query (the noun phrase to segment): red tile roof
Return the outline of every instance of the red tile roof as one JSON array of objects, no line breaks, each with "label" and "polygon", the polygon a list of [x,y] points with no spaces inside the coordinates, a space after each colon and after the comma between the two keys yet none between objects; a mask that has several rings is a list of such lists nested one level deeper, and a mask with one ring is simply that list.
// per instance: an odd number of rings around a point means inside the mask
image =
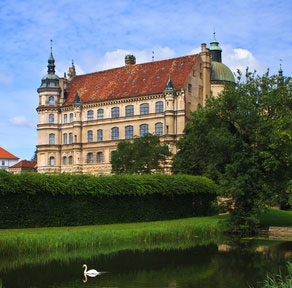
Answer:
[{"label": "red tile roof", "polygon": [[19,159],[19,158],[15,156],[6,150],[1,147],[0,148],[0,159]]},{"label": "red tile roof", "polygon": [[83,103],[97,102],[114,99],[125,98],[142,95],[162,93],[164,90],[170,75],[175,89],[178,90],[182,88],[188,76],[192,70],[196,60],[199,60],[200,55],[190,55],[182,57],[146,63],[140,64],[129,65],[118,68],[77,76],[70,82],[68,89],[66,101],[63,106],[70,106],[74,101],[77,91],[80,97],[80,98]]},{"label": "red tile roof", "polygon": [[34,168],[37,163],[36,161],[31,161],[23,160],[10,167],[8,168]]}]

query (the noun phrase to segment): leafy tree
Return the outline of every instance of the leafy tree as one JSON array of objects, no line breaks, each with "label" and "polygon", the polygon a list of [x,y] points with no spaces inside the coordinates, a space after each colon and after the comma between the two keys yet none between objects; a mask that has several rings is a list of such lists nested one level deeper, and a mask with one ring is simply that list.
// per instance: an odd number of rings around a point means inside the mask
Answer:
[{"label": "leafy tree", "polygon": [[229,207],[232,214],[230,228],[233,232],[252,234],[256,231],[258,223],[256,216],[260,209],[271,203],[280,203],[288,197],[286,192],[292,173],[292,90],[291,79],[280,76],[269,76],[269,71],[261,77],[247,71],[243,81],[242,73],[238,72],[238,81],[227,85],[222,93],[216,98],[211,97],[207,102],[205,107],[201,107],[193,113],[185,129],[185,134],[177,144],[179,151],[174,157],[173,168],[174,173],[184,173],[196,175],[203,175],[211,178],[222,186],[222,195],[231,199]]},{"label": "leafy tree", "polygon": [[37,161],[37,150],[35,150],[35,151],[32,157],[31,156],[31,161]]},{"label": "leafy tree", "polygon": [[117,150],[113,153],[111,162],[112,166],[112,171],[117,174],[148,174],[159,171],[163,170],[163,165],[166,160],[171,154],[167,145],[160,143],[159,137],[151,134],[144,135],[146,136],[136,138],[132,141],[128,140],[123,140],[118,143]]}]

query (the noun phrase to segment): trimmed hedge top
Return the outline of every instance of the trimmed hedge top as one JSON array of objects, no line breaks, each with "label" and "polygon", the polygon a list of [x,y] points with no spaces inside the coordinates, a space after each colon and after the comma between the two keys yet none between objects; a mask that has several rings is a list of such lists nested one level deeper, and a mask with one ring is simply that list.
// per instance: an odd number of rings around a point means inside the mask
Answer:
[{"label": "trimmed hedge top", "polygon": [[159,194],[167,196],[175,195],[208,193],[212,194],[216,194],[219,188],[213,181],[205,177],[200,176],[182,175],[168,175],[162,174],[140,175],[125,175],[99,176],[80,174],[46,174],[30,173],[12,174],[0,169],[0,195],[16,193],[37,194],[66,195],[90,195],[99,197],[106,196],[124,195],[133,196],[142,196],[146,195]]}]

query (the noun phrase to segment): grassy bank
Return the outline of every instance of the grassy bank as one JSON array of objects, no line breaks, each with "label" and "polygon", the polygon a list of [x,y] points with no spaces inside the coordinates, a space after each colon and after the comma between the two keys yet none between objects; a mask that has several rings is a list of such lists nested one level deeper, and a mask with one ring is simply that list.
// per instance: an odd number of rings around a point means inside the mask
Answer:
[{"label": "grassy bank", "polygon": [[148,244],[162,242],[168,242],[189,241],[198,238],[214,238],[222,232],[220,221],[226,219],[227,215],[219,216],[189,218],[176,220],[141,223],[121,224],[69,227],[44,228],[26,229],[6,229],[0,230],[0,255],[29,253],[52,252],[60,249],[73,250],[83,248],[103,247],[104,248],[115,245],[118,246],[125,244]]},{"label": "grassy bank", "polygon": [[[120,224],[68,227],[37,228],[31,229],[4,229],[0,230],[0,255],[5,255],[46,252],[54,252],[60,250],[64,250],[69,251],[78,249],[99,247],[105,249],[112,247],[121,247],[123,246],[132,247],[144,245],[156,245],[160,243],[180,243],[193,241],[216,238],[222,234],[223,228],[220,224],[230,216],[228,215],[217,215],[219,216],[199,217],[182,219],[167,221],[161,221],[140,223]],[[274,209],[268,209],[259,216],[262,227],[277,226],[292,226],[292,211],[282,211]]]},{"label": "grassy bank", "polygon": [[271,209],[267,209],[266,211],[260,214],[259,218],[260,222],[263,227],[267,228],[270,226],[290,227],[292,227],[292,210],[285,210]]}]

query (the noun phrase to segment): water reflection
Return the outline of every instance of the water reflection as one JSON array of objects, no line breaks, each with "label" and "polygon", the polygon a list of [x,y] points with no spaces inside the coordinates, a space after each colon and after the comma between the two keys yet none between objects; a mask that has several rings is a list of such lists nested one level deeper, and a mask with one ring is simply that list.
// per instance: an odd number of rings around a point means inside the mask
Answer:
[{"label": "water reflection", "polygon": [[[91,258],[84,252],[87,257],[81,255],[72,259],[72,254],[66,258],[53,260],[49,262],[24,264],[15,265],[15,258],[13,268],[0,269],[0,277],[5,288],[31,287],[38,288],[47,288],[100,287],[133,287],[137,288],[154,287],[166,287],[195,288],[200,287],[211,288],[236,287],[241,288],[256,284],[264,279],[267,272],[278,273],[280,266],[285,274],[286,259],[291,259],[292,247],[292,242],[252,241],[232,241],[218,245],[211,244],[172,250],[151,249],[143,250],[128,250],[107,254],[94,254]],[[88,278],[80,268],[85,260],[89,267],[100,267],[100,270],[111,272],[100,275],[95,278]],[[12,267],[8,264],[9,259],[0,259],[1,267]]]}]

